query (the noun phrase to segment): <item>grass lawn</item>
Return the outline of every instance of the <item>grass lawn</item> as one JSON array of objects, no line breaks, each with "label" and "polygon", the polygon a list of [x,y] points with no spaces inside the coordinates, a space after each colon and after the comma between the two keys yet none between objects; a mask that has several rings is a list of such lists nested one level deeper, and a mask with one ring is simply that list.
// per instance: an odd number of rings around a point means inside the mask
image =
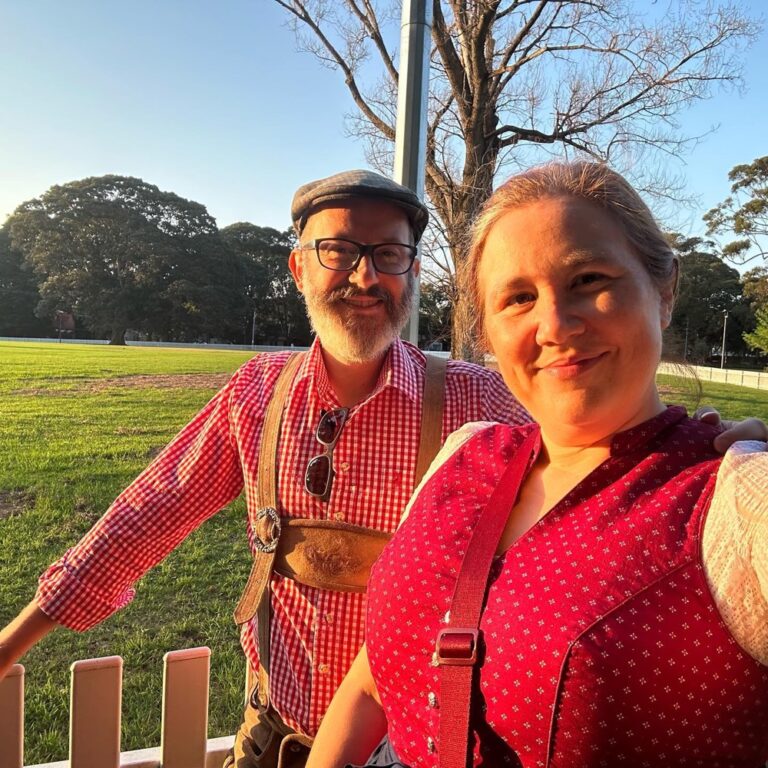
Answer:
[{"label": "grass lawn", "polygon": [[[251,354],[242,352],[133,348],[0,342],[0,625],[4,625],[33,596],[39,572],[91,527],[119,492]],[[245,506],[240,499],[203,526],[140,583],[135,603],[86,634],[56,631],[24,658],[27,675],[25,763],[30,764],[67,757],[69,662],[79,658],[117,654],[125,659],[122,749],[136,749],[159,744],[162,656],[167,650],[204,645],[212,647],[210,735],[216,736],[234,732],[241,709],[245,667],[231,613],[250,567],[244,528]]]},{"label": "grass lawn", "polygon": [[[92,525],[120,491],[250,354],[242,352],[0,342],[0,624],[4,624],[33,596],[38,574]],[[117,654],[125,659],[122,749],[135,749],[159,744],[162,655],[169,650],[207,644],[213,649],[210,736],[232,733],[239,722],[245,668],[231,614],[250,567],[244,529],[245,507],[240,499],[203,526],[141,582],[134,604],[84,635],[62,630],[49,636],[23,660],[27,670],[26,764],[66,758],[67,753],[69,662],[79,658]],[[753,414],[768,421],[768,392],[706,383],[702,402],[717,407],[725,417],[739,419]],[[692,403],[692,387],[679,379],[665,376],[659,378],[666,401]]]},{"label": "grass lawn", "polygon": [[701,381],[701,395],[699,399],[698,385],[691,378],[666,375],[660,375],[656,378],[664,403],[680,403],[686,405],[691,414],[700,405],[711,406],[718,410],[724,419],[739,420],[750,417],[757,417],[768,423],[768,390],[760,390],[728,384],[723,384]]}]

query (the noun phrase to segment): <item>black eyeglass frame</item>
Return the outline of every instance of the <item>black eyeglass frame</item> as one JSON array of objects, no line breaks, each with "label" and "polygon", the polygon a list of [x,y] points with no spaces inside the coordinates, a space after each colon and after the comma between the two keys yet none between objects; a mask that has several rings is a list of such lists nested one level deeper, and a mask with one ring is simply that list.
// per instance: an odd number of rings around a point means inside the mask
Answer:
[{"label": "black eyeglass frame", "polygon": [[[409,273],[418,254],[418,247],[410,244],[395,242],[389,242],[370,244],[365,244],[345,238],[331,237],[314,239],[300,246],[301,250],[314,250],[321,266],[331,271],[346,272],[354,272],[358,267],[363,257],[370,256],[375,270],[379,274],[400,275]],[[329,267],[323,262],[320,249],[320,244],[329,241],[334,241],[351,244],[359,250],[357,257],[349,268],[343,268]],[[407,248],[410,254],[410,260],[408,266],[403,270],[395,272],[380,269],[376,259],[375,250],[388,245],[395,245],[399,247]]]},{"label": "black eyeglass frame", "polygon": [[[325,502],[329,500],[335,474],[333,466],[333,452],[349,416],[350,408],[340,407],[322,413],[320,420],[315,431],[315,439],[323,448],[323,452],[312,457],[309,461],[305,470],[304,485],[307,493]],[[310,486],[309,480],[311,468],[321,459],[327,460],[328,464],[327,476],[324,489],[320,492],[313,490]],[[332,440],[326,441],[321,438],[320,434],[323,423],[330,416],[341,418],[341,424]]]}]

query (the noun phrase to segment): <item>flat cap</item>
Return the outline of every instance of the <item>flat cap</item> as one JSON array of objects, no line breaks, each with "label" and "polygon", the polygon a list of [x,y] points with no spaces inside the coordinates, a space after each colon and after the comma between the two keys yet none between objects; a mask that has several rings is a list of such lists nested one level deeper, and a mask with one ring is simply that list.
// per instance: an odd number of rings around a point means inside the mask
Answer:
[{"label": "flat cap", "polygon": [[428,221],[428,209],[416,194],[408,188],[395,182],[388,178],[368,170],[349,170],[323,179],[312,181],[301,186],[294,195],[291,208],[292,219],[296,232],[300,235],[312,210],[319,205],[330,202],[354,198],[367,198],[389,202],[402,208],[408,217],[413,228],[416,243],[420,240]]}]

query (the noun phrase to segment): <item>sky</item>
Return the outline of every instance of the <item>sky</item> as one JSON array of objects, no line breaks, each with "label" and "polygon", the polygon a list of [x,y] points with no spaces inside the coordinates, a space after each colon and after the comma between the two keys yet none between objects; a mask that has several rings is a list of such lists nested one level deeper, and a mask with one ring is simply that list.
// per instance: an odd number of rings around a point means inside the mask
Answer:
[{"label": "sky", "polygon": [[[22,202],[41,194],[52,185],[108,173],[134,176],[205,205],[221,227],[240,220],[283,229],[290,225],[290,199],[299,184],[348,168],[366,167],[363,144],[346,134],[344,115],[354,108],[339,73],[321,66],[310,54],[299,51],[285,12],[272,0],[135,0],[129,3],[101,0],[0,0],[0,223]],[[689,110],[681,119],[684,131],[694,136],[715,128],[681,163],[671,162],[671,172],[684,174],[688,194],[697,196],[698,205],[680,214],[677,225],[690,234],[703,234],[701,215],[728,194],[727,172],[735,165],[768,154],[768,31],[764,30],[756,44],[745,53],[745,93],[723,92]],[[752,16],[761,16],[763,3],[756,0],[742,4]]]}]

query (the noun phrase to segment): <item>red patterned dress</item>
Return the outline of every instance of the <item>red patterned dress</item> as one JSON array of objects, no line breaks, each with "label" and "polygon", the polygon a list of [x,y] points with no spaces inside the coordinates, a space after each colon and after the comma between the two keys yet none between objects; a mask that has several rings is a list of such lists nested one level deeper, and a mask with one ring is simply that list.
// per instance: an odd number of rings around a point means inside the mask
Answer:
[{"label": "red patterned dress", "polygon": [[[662,415],[614,437],[609,458],[494,562],[481,625],[486,655],[473,696],[471,741],[475,767],[504,765],[557,768],[703,766],[760,766],[768,759],[768,669],[738,646],[715,607],[702,564],[701,536],[720,460],[711,447],[712,429],[687,418],[683,408],[668,408]],[[435,639],[450,602],[469,535],[511,455],[531,428],[494,425],[472,436],[425,484],[403,525],[373,569],[368,594],[367,644],[370,663],[389,723],[389,738],[399,759],[409,766],[438,766],[439,670],[431,664]]]}]

